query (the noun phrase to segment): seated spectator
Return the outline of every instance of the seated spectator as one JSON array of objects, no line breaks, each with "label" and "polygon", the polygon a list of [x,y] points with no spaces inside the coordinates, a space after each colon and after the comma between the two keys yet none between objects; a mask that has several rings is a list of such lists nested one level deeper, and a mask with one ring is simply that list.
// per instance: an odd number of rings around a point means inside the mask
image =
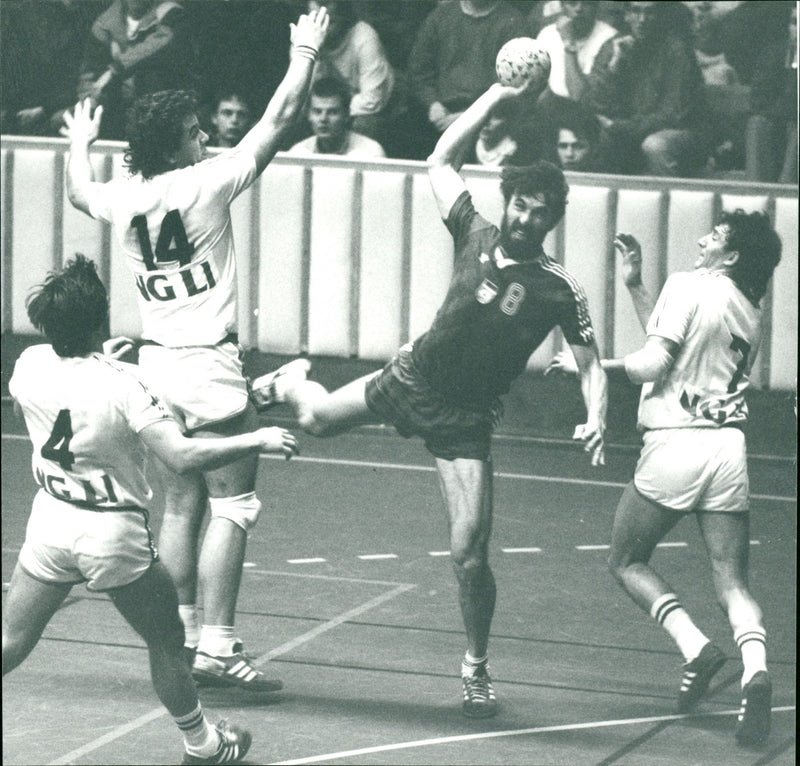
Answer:
[{"label": "seated spectator", "polygon": [[798,136],[797,131],[798,61],[797,8],[794,3],[782,38],[764,43],[754,66],[751,89],[750,113],[746,128],[746,176],[749,180],[793,184],[798,184]]},{"label": "seated spectator", "polygon": [[236,146],[253,124],[253,112],[248,99],[237,90],[229,90],[221,93],[216,99],[210,119],[213,128],[208,145],[228,148]]},{"label": "seated spectator", "polygon": [[[538,44],[550,54],[551,69],[548,85],[549,92],[561,97],[580,100],[586,84],[586,77],[591,71],[598,53],[605,42],[617,35],[617,30],[597,17],[598,8],[597,2],[579,1],[562,1],[563,13],[555,22],[543,28],[537,38]],[[548,98],[545,92],[544,99]]]},{"label": "seated spectator", "polygon": [[350,129],[351,119],[348,110],[350,94],[346,84],[333,77],[318,80],[313,83],[310,94],[308,112],[308,119],[313,135],[295,144],[288,150],[287,154],[302,155],[329,154],[365,158],[386,157],[383,147],[376,141]]},{"label": "seated spectator", "polygon": [[93,4],[79,3],[72,0],[60,0],[56,2],[28,2],[4,3],[0,15],[0,49],[2,53],[2,82],[0,86],[2,97],[2,120],[0,130],[4,133],[55,136],[59,134],[64,110],[73,106],[75,101],[75,88],[84,47],[97,11]]},{"label": "seated spectator", "polygon": [[692,10],[695,53],[702,73],[704,82],[708,86],[722,86],[733,85],[737,83],[736,72],[726,59],[722,42],[722,26],[724,15],[711,0],[702,0],[684,3]]},{"label": "seated spectator", "polygon": [[418,111],[418,122],[424,122],[424,128],[418,129],[419,160],[427,156],[444,130],[496,80],[495,61],[499,49],[510,39],[520,36],[525,22],[515,8],[502,0],[461,0],[457,2],[440,2],[425,19],[417,34],[408,65],[409,86],[412,104]]},{"label": "seated spectator", "polygon": [[328,9],[330,24],[326,38],[320,51],[314,74],[315,79],[337,77],[348,85],[350,90],[349,109],[353,130],[379,141],[384,137],[390,126],[394,104],[390,104],[395,90],[395,73],[386,56],[378,34],[369,24],[357,19],[355,4],[341,0],[309,0],[308,9],[313,10],[323,5]]},{"label": "seated spectator", "polygon": [[600,125],[594,115],[572,102],[567,105],[553,116],[551,133],[556,163],[565,171],[576,172],[602,172],[604,168],[600,148]]},{"label": "seated spectator", "polygon": [[693,50],[688,9],[683,4],[663,0],[658,2],[629,2],[627,19],[632,35],[614,37],[604,44],[587,79],[581,102],[596,114],[602,126],[601,140],[604,156],[614,160],[612,171],[667,176],[695,176],[705,165],[709,149],[704,84]]},{"label": "seated spectator", "polygon": [[78,91],[79,99],[91,98],[93,102],[104,106],[102,138],[124,140],[126,109],[141,95],[167,89],[194,89],[196,82],[194,75],[196,60],[191,27],[181,4],[172,0],[114,0],[93,24],[81,69]]},{"label": "seated spectator", "polygon": [[498,105],[485,124],[481,128],[475,143],[473,154],[466,161],[470,163],[493,167],[498,167],[511,164],[518,164],[515,160],[519,146],[512,127],[513,115],[509,112],[514,103],[506,100]]}]

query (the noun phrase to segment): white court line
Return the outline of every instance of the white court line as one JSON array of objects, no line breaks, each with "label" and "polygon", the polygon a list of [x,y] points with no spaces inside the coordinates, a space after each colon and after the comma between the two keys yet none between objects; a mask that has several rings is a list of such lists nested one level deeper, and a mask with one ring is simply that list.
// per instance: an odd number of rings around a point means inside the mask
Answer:
[{"label": "white court line", "polygon": [[325,563],[327,559],[319,557],[313,557],[311,558],[304,558],[288,559],[286,563],[293,564],[319,563]]},{"label": "white court line", "polygon": [[[262,665],[271,659],[286,653],[326,632],[400,594],[416,587],[414,584],[400,583],[391,583],[394,588],[352,609],[345,612],[268,652],[252,664],[256,667]],[[123,725],[51,762],[48,766],[64,766],[141,727],[169,713],[165,708],[159,707]],[[353,582],[375,582],[352,579]],[[321,579],[333,579],[340,580],[344,578],[325,578]]]},{"label": "white court line", "polygon": [[669,548],[688,547],[688,542],[661,542],[656,545],[656,547],[665,548]]},{"label": "white court line", "polygon": [[[628,719],[623,719],[548,726],[520,729],[477,733],[434,738],[363,748],[297,759],[275,762],[271,766],[293,766],[301,764],[309,764],[376,753],[470,741],[547,733],[647,724],[698,718],[738,715],[738,709],[700,713],[667,715]],[[772,707],[773,713],[794,711],[796,706]]]},{"label": "white court line", "polygon": [[379,560],[396,559],[398,558],[397,554],[389,553],[387,554],[363,554],[357,555],[357,558],[361,560]]},{"label": "white court line", "polygon": [[[380,468],[405,471],[411,471],[432,473],[438,470],[433,466],[328,458],[316,458],[297,456],[292,458],[292,462],[302,462],[316,464],[326,464],[353,467]],[[493,475],[498,478],[550,483],[620,488],[625,488],[629,482],[602,481],[598,480],[548,476],[536,476],[528,474],[501,472],[497,472]],[[794,503],[798,502],[796,497],[757,494],[752,494],[750,499]],[[13,434],[2,434],[3,438],[29,441],[27,435]],[[285,457],[281,455],[263,454],[259,458],[266,460],[276,460],[285,461]]]},{"label": "white court line", "polygon": [[515,547],[513,548],[501,548],[503,553],[535,553],[542,552],[542,549],[537,547]]},{"label": "white court line", "polygon": [[449,551],[430,551],[428,555],[432,557],[447,557],[451,555]]},{"label": "white court line", "polygon": [[610,549],[610,545],[606,544],[598,544],[594,545],[575,545],[576,550],[587,551],[606,550]]}]

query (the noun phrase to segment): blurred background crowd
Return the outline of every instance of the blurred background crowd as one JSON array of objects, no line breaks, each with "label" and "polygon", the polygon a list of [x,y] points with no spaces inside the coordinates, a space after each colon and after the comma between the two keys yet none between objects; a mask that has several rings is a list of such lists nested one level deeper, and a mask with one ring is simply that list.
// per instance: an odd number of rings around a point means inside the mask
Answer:
[{"label": "blurred background crowd", "polygon": [[126,109],[138,95],[168,88],[192,89],[197,95],[201,118],[214,146],[234,146],[261,113],[285,72],[290,51],[289,24],[309,9],[325,3],[331,15],[331,29],[317,63],[305,117],[282,148],[293,153],[425,159],[443,130],[495,80],[494,59],[502,44],[513,37],[532,36],[549,52],[553,64],[548,87],[539,98],[510,101],[483,129],[467,162],[487,165],[522,164],[542,156],[571,171],[730,179],[797,184],[797,4],[788,0],[653,2],[506,0],[183,0],[4,0],[0,6],[0,68],[2,72],[2,134],[57,136],[64,111],[86,96],[104,107],[103,138],[124,141]]}]

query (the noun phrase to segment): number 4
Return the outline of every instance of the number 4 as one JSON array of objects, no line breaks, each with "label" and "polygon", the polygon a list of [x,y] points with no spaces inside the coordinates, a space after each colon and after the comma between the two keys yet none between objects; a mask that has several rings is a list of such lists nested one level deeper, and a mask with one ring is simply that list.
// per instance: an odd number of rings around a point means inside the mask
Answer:
[{"label": "number 4", "polygon": [[195,249],[189,241],[178,209],[168,212],[163,218],[156,243],[155,257],[151,247],[149,230],[146,217],[142,215],[135,215],[131,221],[131,227],[135,229],[143,259],[148,270],[157,270],[156,261],[163,262],[177,261],[181,266],[187,265]]},{"label": "number 4", "polygon": [[[69,449],[69,444],[73,435],[70,409],[61,409],[58,414],[49,438],[40,450],[41,456],[59,463],[63,469],[68,470],[73,466],[75,456]],[[56,446],[61,443],[60,447]]]}]

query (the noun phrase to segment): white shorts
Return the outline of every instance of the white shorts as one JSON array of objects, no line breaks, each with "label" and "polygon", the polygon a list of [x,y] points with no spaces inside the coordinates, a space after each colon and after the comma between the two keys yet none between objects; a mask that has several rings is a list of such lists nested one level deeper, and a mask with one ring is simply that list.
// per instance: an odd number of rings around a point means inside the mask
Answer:
[{"label": "white shorts", "polygon": [[140,578],[158,557],[145,510],[94,511],[60,500],[41,489],[34,498],[25,541],[19,555],[19,562],[24,571],[35,579],[49,583],[86,583],[87,589],[101,591],[130,584]]},{"label": "white shorts", "polygon": [[214,346],[192,346],[171,348],[158,345],[143,345],[139,352],[139,363],[143,377],[149,386],[163,399],[185,431],[189,432],[197,430],[205,426],[231,419],[245,410],[248,403],[248,388],[244,377],[240,345],[232,342],[224,342]]},{"label": "white shorts", "polygon": [[742,512],[749,509],[749,484],[747,468],[745,436],[738,428],[719,428],[690,428],[658,429],[647,431],[643,434],[644,443],[634,476],[635,487],[644,497],[670,509],[687,512],[691,511]]}]

